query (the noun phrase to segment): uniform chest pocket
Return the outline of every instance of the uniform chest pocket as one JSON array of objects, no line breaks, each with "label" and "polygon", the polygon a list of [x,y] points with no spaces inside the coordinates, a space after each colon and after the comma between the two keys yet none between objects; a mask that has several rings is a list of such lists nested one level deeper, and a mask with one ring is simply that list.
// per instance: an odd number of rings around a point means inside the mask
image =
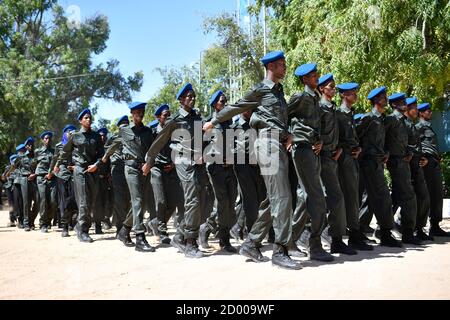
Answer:
[{"label": "uniform chest pocket", "polygon": [[83,136],[82,136],[76,135],[78,136],[74,136],[73,141],[74,145],[79,146],[83,146],[87,145],[88,142],[87,141],[85,137]]}]

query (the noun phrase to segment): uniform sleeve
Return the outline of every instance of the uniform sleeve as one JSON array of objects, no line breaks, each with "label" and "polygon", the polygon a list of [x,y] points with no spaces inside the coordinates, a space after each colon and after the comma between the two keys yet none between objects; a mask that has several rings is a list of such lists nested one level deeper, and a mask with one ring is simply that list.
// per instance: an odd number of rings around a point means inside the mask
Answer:
[{"label": "uniform sleeve", "polygon": [[159,152],[161,151],[171,138],[173,133],[177,127],[177,123],[175,120],[171,120],[173,121],[168,122],[164,128],[159,133],[149,149],[146,154],[146,162],[151,166],[153,166],[156,158]]},{"label": "uniform sleeve", "polygon": [[75,134],[70,135],[68,142],[67,142],[63,147],[60,154],[55,166],[58,166],[58,168],[63,161],[69,162],[70,158],[71,160],[73,149],[73,139],[75,135]]},{"label": "uniform sleeve", "polygon": [[236,115],[240,114],[247,111],[255,109],[261,105],[262,95],[259,89],[255,88],[247,93],[244,97],[234,104],[231,104],[225,107],[225,108],[215,115],[211,122],[215,126],[220,123],[232,119]]}]

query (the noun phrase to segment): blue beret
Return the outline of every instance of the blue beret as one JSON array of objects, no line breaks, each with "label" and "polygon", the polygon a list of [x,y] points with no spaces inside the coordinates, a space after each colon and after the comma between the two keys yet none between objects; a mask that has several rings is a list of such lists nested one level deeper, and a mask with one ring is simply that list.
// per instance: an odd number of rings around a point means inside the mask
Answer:
[{"label": "blue beret", "polygon": [[11,161],[9,162],[13,162],[18,156],[16,154],[12,154],[14,155],[11,155],[9,159]]},{"label": "blue beret", "polygon": [[353,90],[357,90],[359,88],[359,84],[357,83],[345,83],[337,85],[337,86],[338,89],[340,93]]},{"label": "blue beret", "polygon": [[120,126],[122,123],[123,122],[129,123],[129,119],[127,115],[125,115],[120,118],[118,120],[116,124],[118,126]]},{"label": "blue beret", "polygon": [[283,51],[275,51],[267,53],[261,60],[260,60],[263,65],[267,65],[269,63],[276,61],[280,59],[285,58],[284,53]]},{"label": "blue beret", "polygon": [[388,100],[389,98],[389,103],[395,102],[406,98],[406,94],[402,93],[395,93],[390,96],[389,96]]},{"label": "blue beret", "polygon": [[219,90],[215,92],[211,97],[209,101],[209,105],[212,107],[214,107],[214,106],[222,95],[224,95],[223,91]]},{"label": "blue beret", "polygon": [[63,128],[63,133],[66,133],[68,131],[76,131],[76,127],[73,125],[70,124],[66,126]]},{"label": "blue beret", "polygon": [[372,90],[369,94],[367,98],[369,99],[367,100],[372,100],[374,98],[378,95],[382,93],[385,93],[386,91],[386,87],[384,86],[382,86]]},{"label": "blue beret", "polygon": [[364,116],[364,114],[360,113],[359,114],[355,114],[354,116],[354,120],[359,120],[363,118]]},{"label": "blue beret", "polygon": [[145,109],[145,108],[147,104],[148,103],[138,102],[133,102],[128,106],[130,110],[131,111],[132,111],[140,109]]},{"label": "blue beret", "polygon": [[324,85],[328,82],[333,80],[334,82],[334,78],[332,74],[331,73],[327,73],[329,74],[326,74],[320,77],[318,82],[318,86],[320,86]]},{"label": "blue beret", "polygon": [[16,152],[20,152],[18,151],[22,150],[26,148],[25,144],[21,144],[16,147]]},{"label": "blue beret", "polygon": [[49,131],[47,131],[43,132],[40,136],[41,139],[44,139],[45,136],[49,135],[51,139],[52,136],[53,138],[53,132]]},{"label": "blue beret", "polygon": [[88,108],[87,108],[82,111],[80,113],[77,118],[78,122],[79,121],[85,116],[83,115],[90,114],[91,116],[91,110]]},{"label": "blue beret", "polygon": [[429,109],[430,109],[430,104],[428,103],[423,103],[418,105],[418,110],[421,112],[423,112]]},{"label": "blue beret", "polygon": [[98,134],[102,134],[103,133],[105,135],[109,134],[108,133],[108,129],[106,128],[100,128],[97,132]]},{"label": "blue beret", "polygon": [[417,97],[410,97],[406,99],[406,103],[408,106],[413,104],[417,103]]},{"label": "blue beret", "polygon": [[153,128],[157,127],[159,123],[160,122],[156,119],[152,121],[148,124],[148,127]]},{"label": "blue beret", "polygon": [[300,77],[303,76],[304,76],[312,72],[317,70],[317,65],[314,63],[307,63],[309,64],[304,64],[298,67],[295,71],[295,75]]},{"label": "blue beret", "polygon": [[185,92],[192,90],[193,90],[192,84],[188,83],[180,89],[176,96],[177,101],[178,100],[183,96]]},{"label": "blue beret", "polygon": [[165,110],[169,110],[170,109],[168,105],[166,104],[161,105],[155,112],[154,115],[156,116],[160,116]]},{"label": "blue beret", "polygon": [[32,137],[28,137],[25,141],[24,144],[25,146],[31,144],[35,143],[34,142],[34,139]]}]

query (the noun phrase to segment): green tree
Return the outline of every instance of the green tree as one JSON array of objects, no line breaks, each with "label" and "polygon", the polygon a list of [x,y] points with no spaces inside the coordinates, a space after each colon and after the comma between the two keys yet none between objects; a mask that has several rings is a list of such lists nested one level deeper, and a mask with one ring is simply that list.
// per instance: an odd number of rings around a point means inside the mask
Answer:
[{"label": "green tree", "polygon": [[113,59],[103,64],[94,65],[92,58],[105,50],[110,31],[107,17],[99,15],[87,19],[77,24],[72,22],[65,16],[63,8],[57,4],[57,0],[25,0],[19,1],[5,0],[0,2],[0,147],[3,153],[3,159],[19,143],[27,136],[32,135],[36,136],[45,129],[53,130],[59,134],[65,124],[74,122],[79,111],[88,106],[94,98],[106,98],[119,102],[131,100],[131,92],[141,90],[143,75],[140,71],[131,76],[125,77],[119,72],[119,62]]},{"label": "green tree", "polygon": [[[287,92],[295,92],[299,84],[292,74],[296,66],[311,61],[317,62],[321,73],[333,72],[338,82],[355,81],[362,85],[361,92],[363,96],[376,86],[387,85],[389,92],[401,91],[418,96],[419,100],[432,102],[434,108],[443,110],[444,104],[444,92],[450,81],[450,2],[430,0],[406,0],[402,1],[392,0],[332,0],[328,1],[306,0],[257,0],[259,7],[264,3],[270,8],[273,15],[271,22],[270,42],[273,49],[283,49],[287,52],[289,75],[286,80]],[[366,103],[365,99],[361,99],[361,103]],[[362,104],[364,109],[369,106]]]}]

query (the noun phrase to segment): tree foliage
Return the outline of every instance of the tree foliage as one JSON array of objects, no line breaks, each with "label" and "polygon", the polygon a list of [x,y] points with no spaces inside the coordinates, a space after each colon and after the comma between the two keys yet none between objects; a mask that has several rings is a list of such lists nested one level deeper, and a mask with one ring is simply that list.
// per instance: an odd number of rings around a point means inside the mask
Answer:
[{"label": "tree foliage", "polygon": [[[328,1],[308,0],[257,0],[259,7],[264,3],[274,12],[271,21],[270,43],[272,48],[286,50],[289,71],[295,70],[296,66],[308,62],[317,62],[321,73],[333,72],[338,82],[354,81],[361,84],[361,94],[365,95],[376,86],[387,85],[390,92],[400,91],[418,96],[420,100],[432,102],[434,108],[443,109],[445,103],[444,94],[450,82],[450,2],[430,0],[332,0]],[[290,71],[286,81],[287,92],[292,92],[298,89],[299,83]]]},{"label": "tree foliage", "polygon": [[105,50],[110,31],[107,17],[100,15],[88,18],[77,25],[72,24],[65,15],[63,8],[57,4],[57,0],[25,0],[19,1],[5,0],[0,3],[0,148],[5,154],[11,152],[17,144],[22,142],[26,136],[32,135],[36,136],[44,130],[52,130],[58,133],[65,124],[74,122],[79,111],[89,106],[93,98],[106,98],[119,102],[131,100],[131,92],[141,90],[143,75],[140,71],[131,76],[125,77],[119,72],[119,62],[113,59],[103,64],[94,65],[92,58]]}]

